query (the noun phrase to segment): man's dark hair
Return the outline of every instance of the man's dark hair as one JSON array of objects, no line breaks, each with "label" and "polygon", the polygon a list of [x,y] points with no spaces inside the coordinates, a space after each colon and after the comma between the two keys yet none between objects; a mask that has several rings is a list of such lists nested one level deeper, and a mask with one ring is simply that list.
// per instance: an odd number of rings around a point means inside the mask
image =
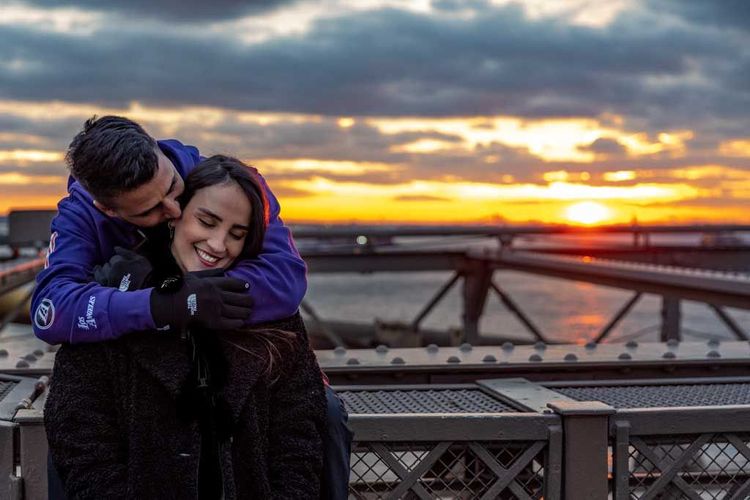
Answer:
[{"label": "man's dark hair", "polygon": [[139,187],[152,179],[158,169],[158,160],[155,150],[157,143],[139,124],[126,118],[117,116],[103,116],[99,118],[93,116],[84,123],[83,130],[75,136],[68,149],[66,156],[66,161],[73,177],[97,200],[104,202],[122,193]]}]

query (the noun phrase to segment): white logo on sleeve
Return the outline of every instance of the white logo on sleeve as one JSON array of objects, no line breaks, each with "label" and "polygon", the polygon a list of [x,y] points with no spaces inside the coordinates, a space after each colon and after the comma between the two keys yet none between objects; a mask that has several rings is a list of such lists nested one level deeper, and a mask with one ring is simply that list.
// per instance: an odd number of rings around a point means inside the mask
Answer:
[{"label": "white logo on sleeve", "polygon": [[131,279],[131,274],[129,273],[125,275],[124,275],[122,279],[118,289],[123,292],[128,290],[130,286],[131,282],[130,277]]},{"label": "white logo on sleeve", "polygon": [[187,306],[190,313],[190,316],[194,316],[197,311],[197,299],[196,294],[190,294],[187,298]]},{"label": "white logo on sleeve", "polygon": [[46,270],[49,266],[49,259],[50,255],[55,251],[56,245],[56,240],[58,236],[58,232],[56,231],[51,234],[48,249],[45,258],[45,263],[44,267]]},{"label": "white logo on sleeve", "polygon": [[41,330],[46,330],[53,324],[55,315],[55,309],[51,300],[45,298],[39,304],[34,314],[34,323],[37,328]]},{"label": "white logo on sleeve", "polygon": [[78,327],[84,330],[97,329],[97,324],[95,318],[93,317],[94,311],[94,306],[96,301],[96,297],[92,295],[89,298],[87,305],[85,319],[82,315],[78,317]]}]

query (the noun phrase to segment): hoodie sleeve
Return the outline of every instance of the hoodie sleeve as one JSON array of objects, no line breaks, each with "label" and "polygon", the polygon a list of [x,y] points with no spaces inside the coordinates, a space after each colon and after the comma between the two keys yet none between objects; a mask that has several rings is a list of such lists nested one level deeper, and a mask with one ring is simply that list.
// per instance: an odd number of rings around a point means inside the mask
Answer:
[{"label": "hoodie sleeve", "polygon": [[37,337],[51,344],[95,342],[113,339],[129,332],[153,329],[154,325],[150,310],[150,298],[151,288],[135,291],[121,291],[129,288],[126,283],[118,288],[107,288],[94,283],[93,271],[95,266],[107,260],[111,256],[102,254],[98,244],[96,223],[91,214],[80,206],[80,201],[67,197],[58,204],[58,214],[52,222],[50,244],[44,270],[37,275],[36,286],[32,298],[32,325]]},{"label": "hoodie sleeve", "polygon": [[250,285],[249,291],[254,301],[253,313],[248,321],[251,325],[286,318],[296,313],[307,289],[306,267],[292,239],[291,231],[284,224],[280,217],[280,204],[261,175],[257,175],[267,197],[269,205],[269,223],[264,240],[262,252],[257,258],[242,260],[227,272],[229,276],[243,280]]}]

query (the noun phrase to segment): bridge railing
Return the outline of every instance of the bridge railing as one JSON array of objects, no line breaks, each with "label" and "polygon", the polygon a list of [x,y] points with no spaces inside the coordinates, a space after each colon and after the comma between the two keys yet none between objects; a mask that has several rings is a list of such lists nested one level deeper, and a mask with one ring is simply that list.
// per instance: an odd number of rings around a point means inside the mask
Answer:
[{"label": "bridge railing", "polygon": [[435,386],[385,387],[374,390],[370,387],[355,387],[341,388],[339,393],[351,412],[350,423],[355,435],[351,458],[350,497],[361,499],[392,498],[471,498],[484,499],[512,497],[521,499],[560,498],[562,459],[562,432],[559,419],[555,415],[524,411],[517,405],[502,401],[480,386],[468,385]]}]

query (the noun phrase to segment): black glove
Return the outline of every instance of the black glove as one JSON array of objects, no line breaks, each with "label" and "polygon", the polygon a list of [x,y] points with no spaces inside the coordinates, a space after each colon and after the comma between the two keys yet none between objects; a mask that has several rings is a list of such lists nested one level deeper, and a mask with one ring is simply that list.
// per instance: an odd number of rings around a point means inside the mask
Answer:
[{"label": "black glove", "polygon": [[215,330],[231,330],[241,328],[252,311],[253,301],[247,292],[248,284],[238,279],[215,275],[214,271],[189,273],[181,277],[168,278],[155,288],[150,297],[151,313],[158,330],[182,331],[192,326]]},{"label": "black glove", "polygon": [[109,261],[103,265],[94,267],[94,280],[98,283],[104,286],[117,288],[121,291],[135,290],[144,288],[153,271],[152,265],[147,258],[133,251],[120,247],[115,247],[114,251],[115,253]]}]

